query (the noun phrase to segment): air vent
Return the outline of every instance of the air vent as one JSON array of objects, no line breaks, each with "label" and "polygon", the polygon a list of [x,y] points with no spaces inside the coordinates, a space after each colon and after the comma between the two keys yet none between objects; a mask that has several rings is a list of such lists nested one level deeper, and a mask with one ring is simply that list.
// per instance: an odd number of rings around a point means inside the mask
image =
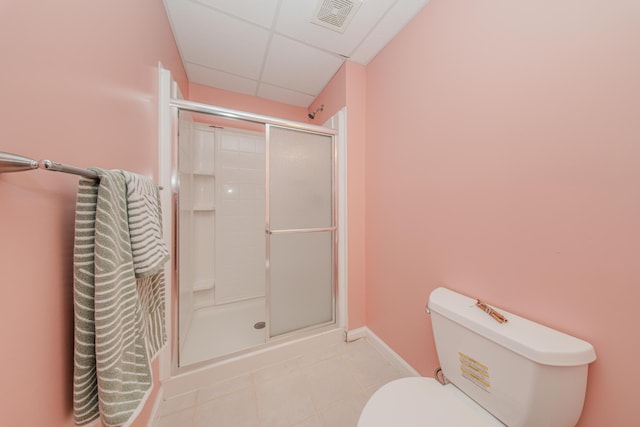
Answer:
[{"label": "air vent", "polygon": [[343,33],[359,8],[362,4],[362,0],[320,0],[315,10],[314,17],[311,22],[337,32]]}]

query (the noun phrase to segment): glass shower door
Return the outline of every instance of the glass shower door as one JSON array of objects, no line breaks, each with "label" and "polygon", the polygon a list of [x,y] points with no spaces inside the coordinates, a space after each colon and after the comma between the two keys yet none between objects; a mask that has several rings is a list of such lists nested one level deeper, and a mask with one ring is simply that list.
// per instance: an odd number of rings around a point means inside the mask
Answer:
[{"label": "glass shower door", "polygon": [[269,298],[268,314],[269,336],[273,337],[309,327],[335,322],[336,245],[335,202],[335,148],[333,136],[267,125],[267,166],[268,170],[267,223],[267,282]]}]

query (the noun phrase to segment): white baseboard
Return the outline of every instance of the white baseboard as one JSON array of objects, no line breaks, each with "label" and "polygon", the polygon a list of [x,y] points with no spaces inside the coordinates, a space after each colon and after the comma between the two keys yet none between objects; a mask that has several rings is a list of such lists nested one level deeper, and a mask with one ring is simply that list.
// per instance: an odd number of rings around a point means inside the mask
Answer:
[{"label": "white baseboard", "polygon": [[357,340],[366,337],[367,335],[368,328],[364,327],[359,328],[348,331],[346,331],[345,335],[345,341],[348,342],[356,341]]},{"label": "white baseboard", "polygon": [[409,364],[380,338],[367,327],[362,327],[357,329],[347,332],[347,341],[353,341],[362,338],[366,338],[370,344],[390,361],[400,368],[406,371],[409,376],[423,376]]}]

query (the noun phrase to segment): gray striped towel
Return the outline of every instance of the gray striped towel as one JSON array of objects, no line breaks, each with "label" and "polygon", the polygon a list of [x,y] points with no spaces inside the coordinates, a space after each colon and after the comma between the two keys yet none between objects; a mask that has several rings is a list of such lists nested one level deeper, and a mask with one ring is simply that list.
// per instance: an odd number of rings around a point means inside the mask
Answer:
[{"label": "gray striped towel", "polygon": [[74,262],[75,360],[74,367],[74,415],[76,425],[87,425],[99,417],[105,427],[125,426],[130,424],[141,409],[153,386],[150,361],[166,341],[164,326],[164,279],[162,267],[168,257],[168,252],[162,242],[160,209],[157,186],[145,178],[128,173],[94,169],[101,177],[100,182],[80,179],[76,211]]},{"label": "gray striped towel", "polygon": [[134,267],[136,277],[146,277],[156,273],[162,269],[164,264],[169,259],[169,252],[162,237],[162,218],[158,188],[154,182],[139,175],[124,171],[121,171],[125,179],[127,191],[127,207]]}]

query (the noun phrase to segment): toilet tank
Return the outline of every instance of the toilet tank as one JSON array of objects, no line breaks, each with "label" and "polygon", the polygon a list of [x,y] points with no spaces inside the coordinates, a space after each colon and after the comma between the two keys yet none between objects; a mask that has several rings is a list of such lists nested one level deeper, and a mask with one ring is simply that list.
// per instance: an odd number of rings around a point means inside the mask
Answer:
[{"label": "toilet tank", "polygon": [[572,427],[576,425],[582,411],[586,389],[588,365],[596,359],[594,348],[587,342],[494,307],[509,321],[501,323],[476,306],[476,300],[444,288],[437,288],[430,294],[428,307],[431,317],[437,353],[444,377],[509,427]]}]

